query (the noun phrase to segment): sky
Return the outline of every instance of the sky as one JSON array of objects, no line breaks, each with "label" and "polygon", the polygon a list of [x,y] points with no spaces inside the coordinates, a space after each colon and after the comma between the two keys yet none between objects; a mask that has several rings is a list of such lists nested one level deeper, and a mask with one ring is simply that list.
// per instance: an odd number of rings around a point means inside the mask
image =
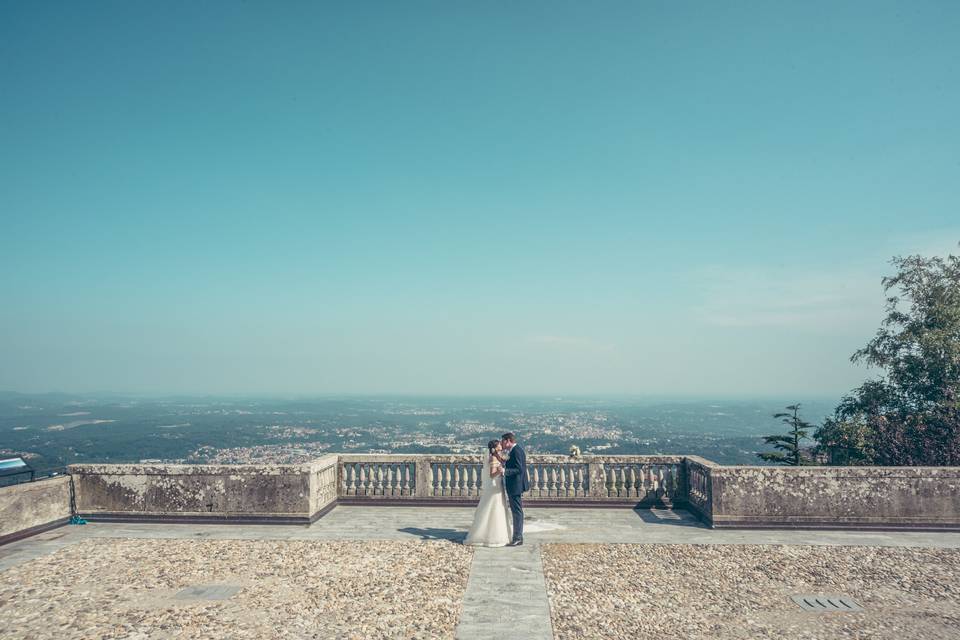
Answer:
[{"label": "sky", "polygon": [[894,254],[956,252],[960,234],[960,14],[958,2],[550,2],[0,2],[0,389],[29,392],[238,393],[610,394],[704,396],[839,396],[872,374],[848,360],[874,334],[883,316],[882,279]]}]

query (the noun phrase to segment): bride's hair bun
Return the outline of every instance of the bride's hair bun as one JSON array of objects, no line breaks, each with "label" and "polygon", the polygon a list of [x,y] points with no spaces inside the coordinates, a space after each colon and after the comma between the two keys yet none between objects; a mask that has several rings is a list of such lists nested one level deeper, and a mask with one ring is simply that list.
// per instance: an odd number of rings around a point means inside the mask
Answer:
[{"label": "bride's hair bun", "polygon": [[497,445],[500,441],[496,439],[492,439],[494,440],[490,440],[487,444],[488,449],[491,454],[494,452]]}]

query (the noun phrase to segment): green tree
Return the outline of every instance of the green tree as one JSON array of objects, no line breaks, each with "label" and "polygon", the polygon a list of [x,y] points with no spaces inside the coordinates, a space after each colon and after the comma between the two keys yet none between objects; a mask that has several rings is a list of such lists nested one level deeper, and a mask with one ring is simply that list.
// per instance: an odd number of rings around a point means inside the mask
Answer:
[{"label": "green tree", "polygon": [[818,443],[817,452],[838,464],[926,465],[960,465],[960,256],[949,255],[945,258],[914,256],[893,258],[896,275],[883,278],[883,285],[888,294],[885,319],[874,338],[852,356],[851,361],[880,369],[882,373],[878,379],[869,380],[842,399],[832,420],[827,421],[815,434]]},{"label": "green tree", "polygon": [[782,422],[789,426],[790,430],[787,434],[767,436],[763,439],[781,452],[760,452],[756,455],[765,461],[795,466],[814,464],[804,453],[800,443],[808,437],[807,430],[815,426],[806,422],[799,417],[800,403],[785,407],[788,412],[779,412],[773,415],[774,418],[780,418]]},{"label": "green tree", "polygon": [[814,438],[818,444],[813,450],[814,455],[826,464],[835,465],[870,465],[876,456],[872,446],[876,437],[874,430],[861,416],[847,419],[827,418],[814,434]]}]

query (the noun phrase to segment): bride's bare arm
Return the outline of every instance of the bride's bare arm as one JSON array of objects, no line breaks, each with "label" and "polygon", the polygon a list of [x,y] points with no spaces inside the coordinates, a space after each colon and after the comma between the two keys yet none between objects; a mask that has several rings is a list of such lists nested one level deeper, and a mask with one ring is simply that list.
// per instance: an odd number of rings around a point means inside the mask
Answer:
[{"label": "bride's bare arm", "polygon": [[490,462],[490,477],[494,478],[502,475],[502,471],[498,457],[494,455],[492,460]]}]

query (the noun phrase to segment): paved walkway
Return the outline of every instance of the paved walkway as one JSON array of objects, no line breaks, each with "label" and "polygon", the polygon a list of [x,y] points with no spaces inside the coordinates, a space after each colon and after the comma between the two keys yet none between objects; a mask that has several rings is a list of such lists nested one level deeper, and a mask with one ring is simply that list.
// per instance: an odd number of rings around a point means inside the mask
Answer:
[{"label": "paved walkway", "polygon": [[456,636],[460,640],[500,640],[520,636],[527,640],[551,640],[553,636],[548,599],[539,545],[525,545],[520,547],[506,548],[476,548],[463,603],[463,609]]}]

